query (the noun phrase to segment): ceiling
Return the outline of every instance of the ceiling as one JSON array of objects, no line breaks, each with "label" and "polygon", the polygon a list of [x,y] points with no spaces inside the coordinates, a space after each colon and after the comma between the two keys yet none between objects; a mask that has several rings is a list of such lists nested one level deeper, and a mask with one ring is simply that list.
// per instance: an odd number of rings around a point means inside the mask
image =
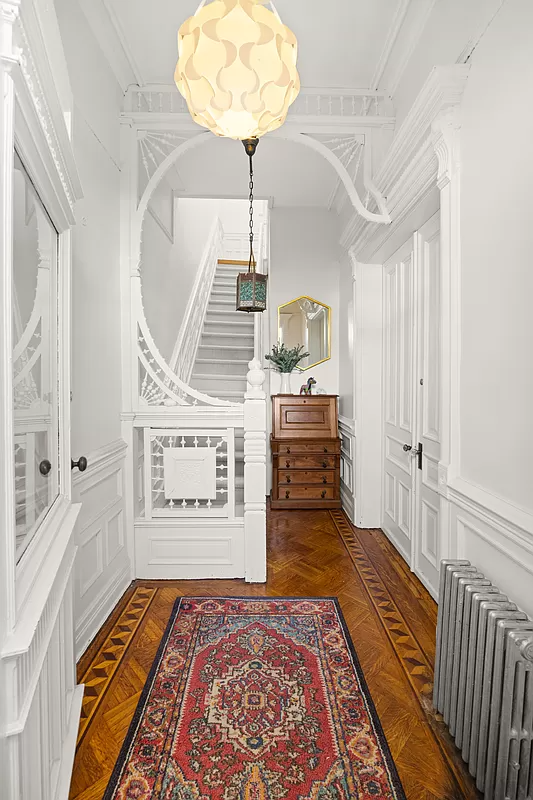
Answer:
[{"label": "ceiling", "polygon": [[[298,66],[302,86],[309,88],[388,89],[380,84],[390,62],[396,66],[398,46],[406,50],[419,33],[422,7],[432,5],[434,0],[276,0],[276,8],[282,19],[296,34],[299,44]],[[79,0],[124,90],[130,84],[172,84],[177,56],[177,32],[182,22],[196,11],[199,0],[151,0],[148,5],[145,0]]]}]

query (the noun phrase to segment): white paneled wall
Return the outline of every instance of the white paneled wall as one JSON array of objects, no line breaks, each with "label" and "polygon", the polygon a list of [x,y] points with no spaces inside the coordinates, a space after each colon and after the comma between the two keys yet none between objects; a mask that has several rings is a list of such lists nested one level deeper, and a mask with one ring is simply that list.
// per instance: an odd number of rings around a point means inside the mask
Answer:
[{"label": "white paneled wall", "polygon": [[127,444],[120,439],[88,455],[88,471],[74,475],[73,490],[75,499],[82,504],[77,530],[78,556],[76,561],[74,602],[76,658],[82,654],[131,581],[131,568],[126,545],[124,515],[124,462]]}]

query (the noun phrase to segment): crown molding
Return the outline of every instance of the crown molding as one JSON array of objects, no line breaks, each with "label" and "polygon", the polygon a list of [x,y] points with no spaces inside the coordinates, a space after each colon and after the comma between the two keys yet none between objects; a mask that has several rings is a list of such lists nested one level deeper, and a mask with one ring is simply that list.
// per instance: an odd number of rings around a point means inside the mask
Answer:
[{"label": "crown molding", "polygon": [[127,44],[126,39],[115,14],[107,0],[79,0],[80,7],[115,77],[123,92],[127,90],[128,86],[136,84],[140,86],[144,84],[140,71],[132,54]]},{"label": "crown molding", "polygon": [[444,116],[448,119],[450,111],[460,105],[469,70],[468,65],[454,65],[446,67],[434,67],[395,137],[374,182],[378,190],[386,200],[392,223],[388,226],[378,226],[357,215],[352,215],[341,236],[341,245],[347,249],[351,249],[361,261],[368,260],[394,233],[410,213],[437,184],[438,161],[434,145],[436,120]]},{"label": "crown molding", "polygon": [[390,59],[408,10],[411,4],[412,0],[399,0],[385,43],[370,83],[372,89],[377,90]]},{"label": "crown molding", "polygon": [[403,16],[396,30],[392,29],[391,34],[395,34],[393,42],[379,76],[379,82],[375,86],[385,87],[389,94],[394,95],[396,92],[411,58],[421,38],[436,1],[437,0],[410,0],[404,8],[398,8],[397,17],[403,10]]}]

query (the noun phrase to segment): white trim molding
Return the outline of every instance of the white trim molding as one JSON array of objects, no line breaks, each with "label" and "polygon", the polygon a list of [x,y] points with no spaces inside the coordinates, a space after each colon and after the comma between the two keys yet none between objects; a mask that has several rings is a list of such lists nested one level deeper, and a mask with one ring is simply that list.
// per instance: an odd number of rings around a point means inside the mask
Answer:
[{"label": "white trim molding", "polygon": [[432,126],[437,118],[460,104],[469,71],[469,65],[455,65],[447,67],[435,67],[427,80],[396,135],[381,167],[374,179],[374,184],[385,199],[392,222],[388,227],[377,226],[357,215],[351,217],[341,236],[341,245],[347,249],[352,249],[356,257],[363,261],[376,260],[376,254],[398,230],[409,215],[427,196],[436,186],[437,162],[432,136]]},{"label": "white trim molding", "polygon": [[451,538],[450,557],[455,558],[467,558],[529,615],[533,617],[533,595],[531,591],[533,584],[533,514],[529,511],[519,508],[505,500],[461,478],[455,478],[448,487]]}]

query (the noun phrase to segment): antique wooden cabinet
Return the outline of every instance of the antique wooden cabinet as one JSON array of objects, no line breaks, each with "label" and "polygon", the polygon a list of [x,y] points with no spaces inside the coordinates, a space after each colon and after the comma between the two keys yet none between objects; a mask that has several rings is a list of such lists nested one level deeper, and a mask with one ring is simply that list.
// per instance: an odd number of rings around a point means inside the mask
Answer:
[{"label": "antique wooden cabinet", "polygon": [[298,509],[313,508],[340,508],[340,441],[338,434],[337,395],[300,396],[280,394],[272,397],[273,422],[271,440],[273,472],[271,507],[275,509],[286,508]]}]

